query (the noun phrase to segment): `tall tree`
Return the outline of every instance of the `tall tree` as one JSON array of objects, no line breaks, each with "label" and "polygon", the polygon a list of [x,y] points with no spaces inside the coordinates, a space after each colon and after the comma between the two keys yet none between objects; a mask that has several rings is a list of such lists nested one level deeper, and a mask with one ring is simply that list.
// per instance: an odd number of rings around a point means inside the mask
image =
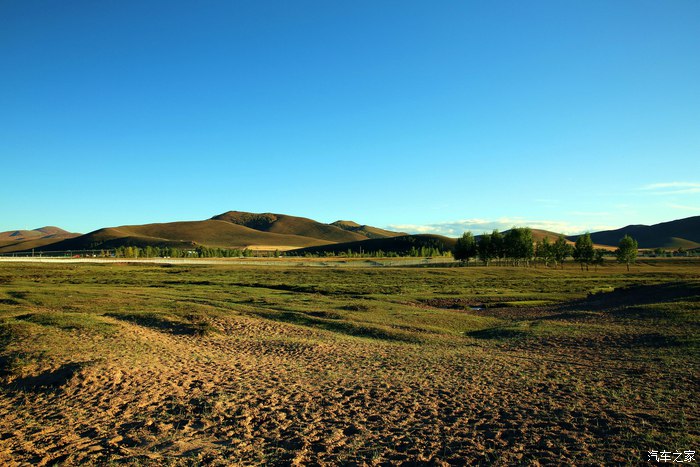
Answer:
[{"label": "tall tree", "polygon": [[543,261],[545,268],[554,258],[554,246],[547,237],[543,237],[541,240],[536,243],[535,248],[535,258]]},{"label": "tall tree", "polygon": [[491,234],[491,252],[489,253],[489,257],[501,260],[501,259],[505,258],[504,240],[502,234],[495,228]]},{"label": "tall tree", "polygon": [[464,233],[462,237],[457,240],[453,254],[454,258],[457,260],[468,263],[469,259],[476,256],[477,252],[477,248],[475,240],[472,233],[470,231]]},{"label": "tall tree", "polygon": [[578,237],[575,243],[573,253],[574,260],[580,263],[582,271],[585,264],[586,270],[588,270],[588,265],[593,262],[595,254],[593,243],[590,236],[590,233],[586,232],[586,233]]},{"label": "tall tree", "polygon": [[490,260],[494,258],[494,252],[492,246],[492,238],[491,234],[484,233],[480,236],[477,247],[478,253],[479,258],[483,261],[486,266],[488,266]]},{"label": "tall tree", "polygon": [[572,255],[573,249],[571,245],[567,243],[565,238],[563,235],[559,235],[559,236],[552,246],[552,252],[554,261],[560,264],[562,268],[566,258]]},{"label": "tall tree", "polygon": [[504,240],[506,255],[512,259],[518,264],[523,260],[527,262],[532,258],[534,251],[532,232],[529,228],[519,228],[513,227],[504,235]]},{"label": "tall tree", "polygon": [[625,263],[627,267],[627,271],[631,270],[630,269],[630,264],[635,262],[637,256],[638,250],[638,242],[628,235],[626,235],[620,240],[616,254],[618,262]]},{"label": "tall tree", "polygon": [[604,257],[606,253],[604,249],[596,248],[594,254],[594,258],[593,262],[595,266],[595,269],[597,272],[597,268],[600,264],[601,267],[604,263],[605,259]]}]

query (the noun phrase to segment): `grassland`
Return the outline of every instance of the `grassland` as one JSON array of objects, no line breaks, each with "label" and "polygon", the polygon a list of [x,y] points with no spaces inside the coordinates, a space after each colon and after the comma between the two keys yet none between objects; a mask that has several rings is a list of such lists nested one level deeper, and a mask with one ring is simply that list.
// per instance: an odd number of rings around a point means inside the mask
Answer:
[{"label": "grassland", "polygon": [[647,450],[698,450],[700,435],[698,400],[700,269],[698,262],[659,261],[638,266],[630,273],[615,265],[588,271],[494,267],[446,268],[318,268],[291,266],[0,263],[0,464],[105,464],[112,462],[137,465],[336,464],[585,464],[638,463],[647,461]]}]

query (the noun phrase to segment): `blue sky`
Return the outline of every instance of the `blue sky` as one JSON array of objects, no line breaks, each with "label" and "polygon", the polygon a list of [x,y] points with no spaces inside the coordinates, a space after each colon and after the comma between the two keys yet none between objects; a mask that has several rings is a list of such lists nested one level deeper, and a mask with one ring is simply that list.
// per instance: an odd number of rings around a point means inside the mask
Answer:
[{"label": "blue sky", "polygon": [[228,210],[287,213],[329,222],[340,219],[415,232],[459,233],[526,224],[570,233],[700,215],[700,1],[642,1],[424,2],[232,1],[8,1],[0,2],[0,231],[54,225],[82,233],[106,226],[207,218]]}]

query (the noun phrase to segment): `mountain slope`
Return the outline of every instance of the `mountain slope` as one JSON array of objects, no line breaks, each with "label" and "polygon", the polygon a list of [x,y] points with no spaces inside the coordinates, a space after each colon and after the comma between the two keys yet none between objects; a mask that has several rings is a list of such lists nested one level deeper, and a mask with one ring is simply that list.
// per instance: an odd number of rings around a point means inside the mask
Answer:
[{"label": "mountain slope", "polygon": [[344,230],[357,233],[370,239],[379,238],[388,238],[408,235],[406,233],[390,231],[366,225],[361,225],[352,221],[339,220],[329,224],[338,227]]},{"label": "mountain slope", "polygon": [[[56,238],[50,241],[49,236],[60,236],[60,229],[47,227],[33,231],[6,232],[7,241],[0,245],[0,251],[24,251],[35,248],[40,251],[54,251],[110,249],[122,246],[151,246],[189,248],[198,245],[227,248],[290,249],[324,245],[341,242],[354,242],[366,240],[371,236],[386,237],[400,234],[357,224],[343,228],[336,225],[324,224],[307,218],[269,213],[252,213],[236,211],[229,211],[207,220],[119,226],[100,229],[81,236],[70,234],[76,238]],[[17,238],[31,238],[32,243],[21,243]],[[11,250],[1,248],[12,244]],[[48,240],[36,241],[44,236]]]},{"label": "mountain slope", "polygon": [[82,236],[57,243],[42,249],[49,250],[109,249],[121,246],[167,246],[183,248],[199,245],[232,248],[265,247],[285,249],[327,244],[328,241],[293,235],[287,235],[258,231],[247,227],[218,220],[207,220],[205,221],[191,221],[124,226],[100,229]]},{"label": "mountain slope", "polygon": [[8,253],[20,251],[25,251],[55,243],[65,239],[74,238],[81,234],[69,232],[54,226],[47,226],[32,230],[20,230],[0,232],[0,253]]},{"label": "mountain slope", "polygon": [[266,213],[261,214],[235,211],[230,211],[213,217],[212,220],[218,220],[248,227],[260,231],[281,234],[288,234],[314,238],[331,242],[346,242],[366,240],[368,237],[359,233],[345,230],[334,225],[320,223],[311,219],[280,214]]},{"label": "mountain slope", "polygon": [[[592,242],[606,245],[617,246],[621,238],[625,235],[629,235],[637,240],[640,248],[693,248],[700,247],[700,215],[657,224],[649,226],[645,225],[631,225],[618,229],[591,233]],[[579,236],[571,236],[567,238],[574,241]]]},{"label": "mountain slope", "polygon": [[11,241],[21,241],[25,240],[50,237],[55,238],[62,237],[67,238],[73,236],[81,235],[79,234],[69,232],[54,226],[47,226],[31,230],[19,230],[0,232],[0,242]]}]

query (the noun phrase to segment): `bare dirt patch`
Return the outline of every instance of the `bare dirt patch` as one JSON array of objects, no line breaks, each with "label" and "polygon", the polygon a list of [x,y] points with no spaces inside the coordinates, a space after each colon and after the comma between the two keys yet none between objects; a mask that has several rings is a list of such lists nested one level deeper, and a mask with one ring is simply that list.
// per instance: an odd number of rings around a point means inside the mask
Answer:
[{"label": "bare dirt patch", "polygon": [[[72,465],[117,463],[131,465],[395,465],[634,464],[646,461],[649,449],[695,449],[700,436],[698,407],[697,316],[695,273],[686,271],[685,282],[665,288],[619,290],[618,295],[585,298],[591,283],[580,285],[580,297],[551,306],[453,310],[449,307],[479,302],[469,281],[492,281],[493,270],[451,270],[440,276],[429,270],[393,271],[379,275],[361,269],[336,274],[320,271],[195,268],[194,269],[113,267],[62,272],[58,266],[33,285],[30,305],[0,304],[0,351],[0,464]],[[509,292],[543,290],[551,300],[553,279],[537,283],[526,271],[507,274]],[[425,290],[449,288],[462,296],[449,303]],[[20,283],[38,275],[33,269],[11,272]],[[565,272],[559,281],[579,281],[578,272]],[[631,320],[623,310],[647,310]],[[50,312],[68,305],[82,312]],[[155,289],[148,285],[179,279]],[[525,285],[512,284],[523,275]],[[376,290],[395,291],[383,297]]]}]

